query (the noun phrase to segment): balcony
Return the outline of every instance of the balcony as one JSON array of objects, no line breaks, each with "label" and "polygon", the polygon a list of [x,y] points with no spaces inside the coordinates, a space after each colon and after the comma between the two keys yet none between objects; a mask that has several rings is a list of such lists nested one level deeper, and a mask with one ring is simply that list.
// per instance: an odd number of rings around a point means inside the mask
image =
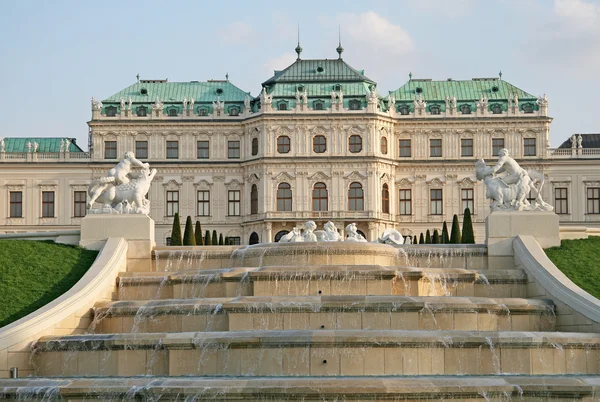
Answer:
[{"label": "balcony", "polygon": [[549,158],[554,159],[600,159],[600,148],[549,148]]},{"label": "balcony", "polygon": [[91,160],[91,154],[88,152],[0,152],[0,162],[62,162],[85,161]]}]

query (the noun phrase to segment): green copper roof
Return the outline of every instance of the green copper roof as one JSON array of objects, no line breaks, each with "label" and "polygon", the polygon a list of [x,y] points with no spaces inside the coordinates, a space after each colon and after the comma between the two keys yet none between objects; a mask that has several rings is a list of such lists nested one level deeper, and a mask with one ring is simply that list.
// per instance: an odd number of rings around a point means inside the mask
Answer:
[{"label": "green copper roof", "polygon": [[121,97],[128,103],[130,96],[133,103],[155,103],[157,96],[166,106],[170,103],[181,103],[185,97],[189,100],[193,98],[196,103],[211,103],[219,97],[221,101],[243,103],[245,97],[250,94],[242,90],[228,81],[224,80],[213,80],[205,82],[192,81],[190,82],[146,82],[142,80],[103,100],[102,103],[120,103]]},{"label": "green copper roof", "polygon": [[270,93],[275,97],[284,97],[295,98],[296,90],[300,86],[307,91],[307,95],[309,99],[314,98],[321,98],[330,99],[331,93],[335,86],[339,85],[345,97],[359,96],[364,98],[367,93],[370,92],[370,84],[366,82],[342,82],[338,84],[332,83],[311,83],[307,84],[291,83],[284,83],[275,85]]},{"label": "green copper roof", "polygon": [[37,142],[39,145],[37,152],[60,152],[61,140],[67,140],[71,141],[69,148],[69,152],[85,152],[75,143],[76,139],[72,138],[66,138],[30,137],[8,137],[4,138],[5,148],[5,152],[28,152],[27,142],[33,143]]},{"label": "green copper roof", "polygon": [[441,81],[423,80],[414,79],[409,81],[398,89],[392,92],[397,101],[413,101],[417,95],[421,95],[424,101],[445,101],[446,97],[456,96],[457,101],[474,101],[478,100],[483,96],[487,97],[490,101],[495,100],[507,100],[510,95],[516,94],[520,100],[536,100],[536,97],[505,81],[497,78],[487,78],[485,79],[478,79],[458,81],[452,80]]},{"label": "green copper roof", "polygon": [[341,59],[327,60],[329,59],[316,59],[314,60],[297,60],[291,65],[283,70],[274,72],[275,75],[261,85],[268,86],[275,83],[292,82],[296,83],[305,82],[331,82],[364,81],[374,85],[376,83],[364,75],[364,71],[360,71],[353,68]]}]

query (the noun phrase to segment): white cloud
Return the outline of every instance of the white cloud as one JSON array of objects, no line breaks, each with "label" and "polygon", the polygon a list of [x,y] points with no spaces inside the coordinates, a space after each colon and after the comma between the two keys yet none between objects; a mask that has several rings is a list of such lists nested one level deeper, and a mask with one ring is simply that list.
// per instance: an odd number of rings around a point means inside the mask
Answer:
[{"label": "white cloud", "polygon": [[555,0],[554,7],[554,13],[560,24],[569,29],[569,31],[565,31],[561,30],[561,33],[600,33],[600,4],[587,2],[580,0]]},{"label": "white cloud", "polygon": [[409,1],[410,6],[417,9],[429,12],[436,12],[451,17],[461,16],[469,13],[473,10],[474,0],[418,0],[418,1]]},{"label": "white cloud", "polygon": [[257,37],[257,33],[255,29],[249,24],[241,21],[234,21],[226,26],[220,33],[220,38],[226,43],[231,44],[250,43],[254,43]]},{"label": "white cloud", "polygon": [[282,70],[290,65],[296,60],[297,56],[295,53],[287,52],[278,56],[268,59],[264,65],[266,74],[266,76],[270,78],[273,74],[274,70]]}]

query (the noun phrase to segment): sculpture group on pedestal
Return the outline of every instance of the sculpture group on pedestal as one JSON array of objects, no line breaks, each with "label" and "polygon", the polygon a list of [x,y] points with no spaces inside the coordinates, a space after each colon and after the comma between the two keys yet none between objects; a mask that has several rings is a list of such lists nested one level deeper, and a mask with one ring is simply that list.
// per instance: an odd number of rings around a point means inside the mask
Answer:
[{"label": "sculpture group on pedestal", "polygon": [[[88,189],[88,207],[91,213],[126,213],[149,214],[150,210],[150,202],[146,197],[150,187],[150,184],[156,173],[156,169],[150,170],[149,163],[144,163],[135,158],[133,152],[129,151],[121,161],[113,168],[108,171],[106,176],[92,181]],[[103,205],[102,209],[93,209],[94,203],[98,203]],[[142,172],[136,173],[132,171],[134,166],[140,167]]]},{"label": "sculpture group on pedestal", "polygon": [[[495,166],[487,166],[482,158],[476,162],[476,176],[477,180],[482,180],[486,186],[486,197],[492,200],[491,209],[498,210],[533,211],[531,210],[550,211],[554,210],[552,206],[543,201],[541,194],[544,182],[544,175],[534,170],[525,170],[510,156],[507,149],[501,149],[499,152],[499,159]],[[527,198],[530,193],[535,197],[535,201],[531,204]]]},{"label": "sculpture group on pedestal", "polygon": [[[295,227],[277,242],[281,243],[308,242],[339,242],[343,241],[348,242],[368,242],[358,231],[356,223],[351,223],[346,226],[346,237],[344,240],[339,233],[334,223],[330,221],[324,224],[324,230],[316,230],[317,226],[314,221],[307,221],[304,225],[303,230],[297,227]],[[385,230],[380,238],[373,243],[380,243],[392,245],[404,244],[404,237],[395,229],[389,229]]]}]

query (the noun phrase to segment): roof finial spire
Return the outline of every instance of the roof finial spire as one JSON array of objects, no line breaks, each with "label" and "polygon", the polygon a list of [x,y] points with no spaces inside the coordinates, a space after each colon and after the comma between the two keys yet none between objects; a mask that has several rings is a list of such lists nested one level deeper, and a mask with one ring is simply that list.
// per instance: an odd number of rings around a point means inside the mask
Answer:
[{"label": "roof finial spire", "polygon": [[413,80],[412,79],[412,72],[409,72],[409,81]]},{"label": "roof finial spire", "polygon": [[227,71],[225,78],[226,76],[226,81],[229,81],[229,75]]},{"label": "roof finial spire", "polygon": [[338,35],[339,43],[337,48],[336,49],[337,52],[339,56],[338,59],[342,60],[342,54],[344,50],[341,44],[341,28],[342,27],[338,26]]},{"label": "roof finial spire", "polygon": [[140,80],[140,76],[139,73],[137,73],[136,77],[138,84]]},{"label": "roof finial spire", "polygon": [[295,50],[297,54],[298,55],[297,60],[300,60],[300,55],[303,49],[302,48],[300,45],[300,33],[299,22],[298,25],[298,32],[297,36],[298,40],[297,46],[295,49]]},{"label": "roof finial spire", "polygon": [[503,76],[501,69],[499,72],[499,79],[502,80],[502,74]]}]

